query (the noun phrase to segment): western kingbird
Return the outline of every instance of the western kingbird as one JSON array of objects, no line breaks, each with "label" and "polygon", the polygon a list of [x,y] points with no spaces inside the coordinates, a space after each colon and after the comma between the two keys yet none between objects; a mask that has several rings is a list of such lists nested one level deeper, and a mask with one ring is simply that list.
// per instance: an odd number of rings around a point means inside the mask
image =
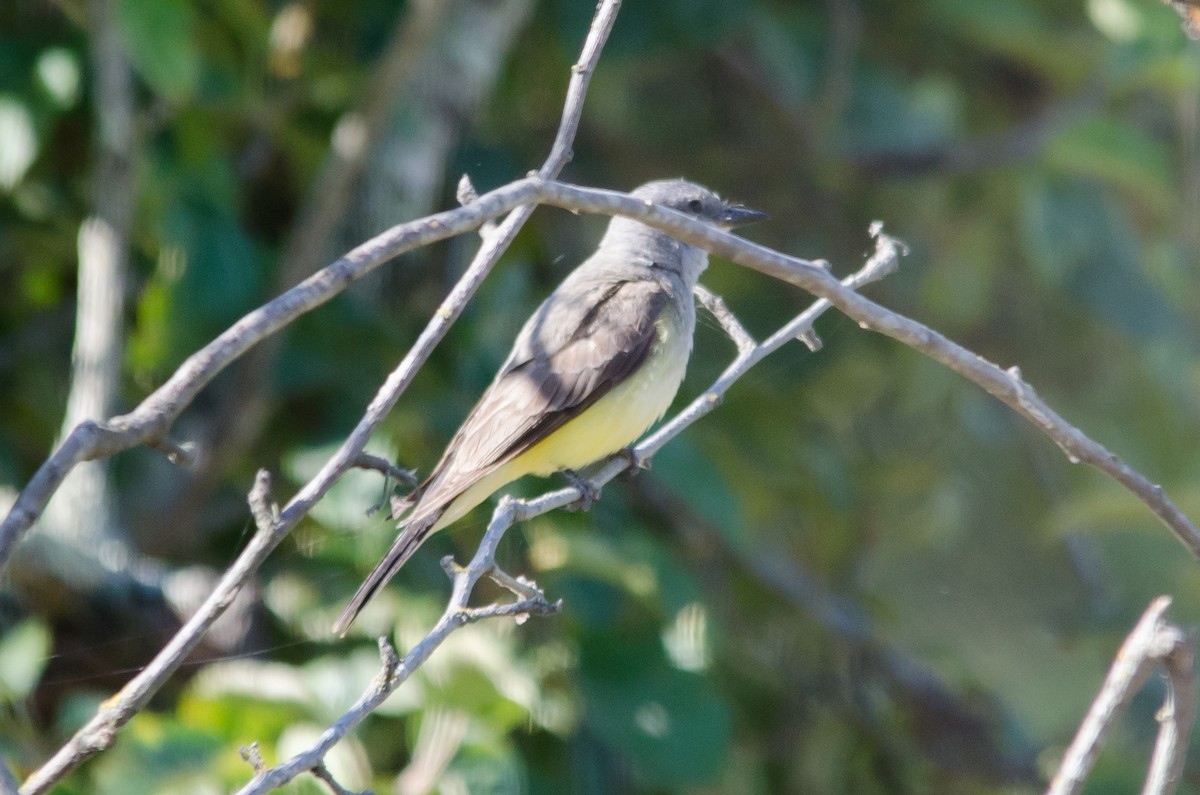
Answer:
[{"label": "western kingbird", "polygon": [[[597,251],[573,271],[524,324],[504,365],[450,442],[441,459],[417,493],[394,545],[362,584],[333,628],[343,635],[368,600],[389,581],[428,536],[454,522],[501,487],[526,474],[545,475],[586,466],[628,446],[664,414],[681,384],[692,345],[695,317],[693,290],[708,261],[707,253],[629,218],[613,217]],[[641,185],[632,195],[727,228],[765,217],[764,213],[725,201],[704,187],[682,180],[662,180]]]}]

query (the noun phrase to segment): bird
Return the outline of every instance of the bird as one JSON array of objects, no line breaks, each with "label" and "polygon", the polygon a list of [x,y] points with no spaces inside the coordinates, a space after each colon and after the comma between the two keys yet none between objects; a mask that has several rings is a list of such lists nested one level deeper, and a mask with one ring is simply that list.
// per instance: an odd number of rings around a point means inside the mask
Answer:
[{"label": "bird", "polygon": [[[708,253],[630,218],[613,217],[595,252],[574,269],[526,321],[502,367],[447,446],[439,462],[411,498],[393,545],[358,589],[332,629],[342,637],[370,598],[385,585],[428,537],[457,520],[502,487],[527,474],[544,476],[562,471],[572,478],[575,471],[626,448],[664,415],[681,384],[690,355],[696,319],[693,291],[708,263]],[[690,215],[725,230],[767,217],[765,213],[725,200],[703,186],[681,179],[651,181],[631,191],[633,197]]]}]

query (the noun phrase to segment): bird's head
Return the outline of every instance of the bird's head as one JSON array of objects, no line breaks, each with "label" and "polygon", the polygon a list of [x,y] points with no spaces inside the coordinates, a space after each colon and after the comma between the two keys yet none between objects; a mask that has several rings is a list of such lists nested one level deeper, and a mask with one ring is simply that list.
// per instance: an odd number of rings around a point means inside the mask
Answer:
[{"label": "bird's head", "polygon": [[631,192],[634,197],[676,210],[727,229],[766,218],[766,213],[724,200],[714,192],[700,185],[681,179],[650,181]]}]

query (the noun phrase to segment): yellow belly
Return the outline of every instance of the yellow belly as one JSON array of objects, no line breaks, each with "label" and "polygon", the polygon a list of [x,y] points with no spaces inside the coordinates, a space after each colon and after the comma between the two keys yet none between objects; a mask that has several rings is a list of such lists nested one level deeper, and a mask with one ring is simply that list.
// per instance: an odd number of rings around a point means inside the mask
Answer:
[{"label": "yellow belly", "polygon": [[547,475],[566,469],[579,469],[597,461],[631,444],[667,411],[683,379],[690,350],[690,341],[677,332],[668,331],[660,322],[659,340],[641,368],[579,415],[466,490],[448,506],[433,528],[437,531],[455,521],[503,486],[527,474]]},{"label": "yellow belly", "polygon": [[641,368],[582,413],[511,462],[520,465],[521,474],[547,475],[565,469],[577,469],[597,461],[627,446],[640,436],[667,411],[677,392],[686,368],[689,347],[660,330],[660,340]]}]

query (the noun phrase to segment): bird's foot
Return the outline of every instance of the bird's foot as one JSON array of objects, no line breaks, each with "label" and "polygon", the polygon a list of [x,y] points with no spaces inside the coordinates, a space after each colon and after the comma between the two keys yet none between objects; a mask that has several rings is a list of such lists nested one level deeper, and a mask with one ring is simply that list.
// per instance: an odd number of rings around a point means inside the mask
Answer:
[{"label": "bird's foot", "polygon": [[595,500],[599,499],[602,490],[589,481],[579,476],[575,471],[568,469],[562,472],[570,483],[574,487],[580,492],[579,500],[565,507],[568,511],[588,511]]},{"label": "bird's foot", "polygon": [[630,447],[625,447],[613,454],[613,458],[620,458],[626,460],[627,468],[620,473],[619,477],[630,479],[636,476],[640,471],[650,469],[650,458],[645,458],[638,454],[634,448]]}]

